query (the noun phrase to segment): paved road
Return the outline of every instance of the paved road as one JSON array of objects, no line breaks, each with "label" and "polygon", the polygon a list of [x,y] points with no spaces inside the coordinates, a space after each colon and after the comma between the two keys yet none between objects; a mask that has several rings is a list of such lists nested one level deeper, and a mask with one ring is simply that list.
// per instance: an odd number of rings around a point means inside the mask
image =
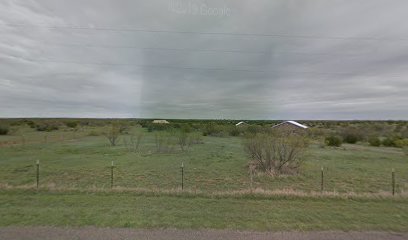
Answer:
[{"label": "paved road", "polygon": [[83,228],[64,228],[42,227],[8,227],[4,228],[0,228],[0,240],[81,240],[129,240],[133,239],[142,240],[181,240],[185,239],[192,240],[241,240],[245,239],[258,240],[272,240],[276,239],[283,240],[338,240],[342,239],[353,240],[361,240],[365,239],[374,240],[404,240],[408,239],[408,233],[363,232],[307,232],[303,233],[299,232],[275,232],[277,233],[263,232],[233,231],[227,230],[173,230],[169,229],[163,230],[146,230],[124,229],[95,228],[91,227]]}]

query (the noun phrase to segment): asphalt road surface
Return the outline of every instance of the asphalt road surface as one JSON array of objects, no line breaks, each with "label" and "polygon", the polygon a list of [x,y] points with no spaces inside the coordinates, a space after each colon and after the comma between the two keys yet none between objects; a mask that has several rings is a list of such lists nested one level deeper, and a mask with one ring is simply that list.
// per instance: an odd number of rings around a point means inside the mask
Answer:
[{"label": "asphalt road surface", "polygon": [[139,240],[181,240],[185,239],[192,240],[241,240],[245,239],[258,240],[272,240],[276,239],[283,240],[338,240],[342,239],[353,240],[361,240],[365,239],[374,240],[408,240],[408,233],[367,232],[340,232],[336,231],[318,232],[257,232],[243,231],[221,230],[177,230],[173,229],[157,230],[116,229],[87,227],[85,228],[65,228],[43,227],[7,227],[5,228],[0,228],[0,239],[3,240],[131,240],[135,239]]}]

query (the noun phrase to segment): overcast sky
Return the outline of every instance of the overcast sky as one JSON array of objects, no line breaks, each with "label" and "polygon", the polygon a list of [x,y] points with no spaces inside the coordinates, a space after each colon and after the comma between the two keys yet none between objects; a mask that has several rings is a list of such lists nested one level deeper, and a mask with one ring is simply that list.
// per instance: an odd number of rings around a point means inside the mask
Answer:
[{"label": "overcast sky", "polygon": [[164,118],[279,119],[408,119],[408,1],[403,0],[225,0],[27,0],[0,0],[0,117],[121,117]]}]

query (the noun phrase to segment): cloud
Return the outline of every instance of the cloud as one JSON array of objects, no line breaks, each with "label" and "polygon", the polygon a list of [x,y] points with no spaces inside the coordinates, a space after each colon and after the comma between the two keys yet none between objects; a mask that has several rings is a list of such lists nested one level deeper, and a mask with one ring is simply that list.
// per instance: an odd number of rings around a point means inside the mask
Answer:
[{"label": "cloud", "polygon": [[[0,117],[132,117],[199,118],[272,119],[407,119],[408,85],[407,55],[408,45],[407,2],[402,0],[390,2],[385,0],[361,1],[331,0],[300,1],[292,0],[267,1],[201,0],[114,1],[110,0],[87,1],[73,0],[13,1],[0,1]],[[214,12],[227,9],[229,14],[210,14],[209,9]]]}]

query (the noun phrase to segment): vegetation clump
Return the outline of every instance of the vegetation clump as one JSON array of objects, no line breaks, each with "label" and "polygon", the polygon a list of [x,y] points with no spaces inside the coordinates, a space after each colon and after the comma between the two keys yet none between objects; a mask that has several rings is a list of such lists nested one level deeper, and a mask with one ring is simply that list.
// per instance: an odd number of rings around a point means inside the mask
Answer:
[{"label": "vegetation clump", "polygon": [[78,126],[78,122],[76,121],[68,121],[63,123],[69,128],[76,128]]},{"label": "vegetation clump", "polygon": [[0,126],[0,135],[7,135],[9,131],[9,128],[5,126]]},{"label": "vegetation clump", "polygon": [[117,143],[121,132],[121,128],[119,125],[119,124],[114,123],[109,127],[108,127],[104,133],[104,135],[108,140],[111,146],[116,146]]},{"label": "vegetation clump", "polygon": [[44,131],[48,132],[55,131],[59,129],[59,124],[58,122],[50,121],[44,121],[46,122],[41,122],[36,124],[35,127],[37,131]]},{"label": "vegetation clump", "polygon": [[377,137],[370,137],[368,141],[370,146],[378,147],[381,146],[381,140]]},{"label": "vegetation clump", "polygon": [[358,142],[358,141],[362,141],[364,138],[363,134],[362,133],[360,129],[354,128],[349,127],[347,128],[342,130],[341,134],[343,139],[343,142],[351,144],[354,144]]},{"label": "vegetation clump", "polygon": [[333,135],[329,136],[325,138],[325,142],[327,146],[339,147],[341,146],[343,142],[341,138],[337,136],[336,136]]},{"label": "vegetation clump", "polygon": [[250,166],[255,166],[255,170],[259,170],[268,173],[272,175],[291,174],[297,173],[304,159],[304,154],[308,144],[307,138],[301,134],[299,134],[283,130],[275,130],[264,133],[259,133],[246,138],[244,145],[245,149],[251,159]]}]

